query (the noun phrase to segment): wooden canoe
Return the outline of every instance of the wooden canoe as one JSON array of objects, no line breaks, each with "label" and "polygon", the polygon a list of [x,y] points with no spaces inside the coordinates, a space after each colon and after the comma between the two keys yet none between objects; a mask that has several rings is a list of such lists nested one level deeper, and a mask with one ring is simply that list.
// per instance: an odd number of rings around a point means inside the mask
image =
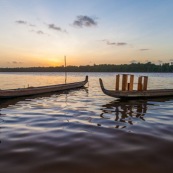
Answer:
[{"label": "wooden canoe", "polygon": [[69,83],[65,84],[51,85],[47,86],[33,87],[24,88],[18,89],[0,90],[0,98],[11,98],[24,96],[28,96],[40,94],[54,92],[67,90],[79,88],[84,86],[88,81],[88,76],[86,76],[85,80],[80,82]]},{"label": "wooden canoe", "polygon": [[103,93],[109,96],[122,99],[135,99],[139,98],[144,99],[150,98],[165,97],[173,96],[173,89],[157,89],[142,91],[132,90],[134,91],[123,91],[109,90],[105,89],[103,84],[102,79],[99,79],[101,90],[102,88]]}]

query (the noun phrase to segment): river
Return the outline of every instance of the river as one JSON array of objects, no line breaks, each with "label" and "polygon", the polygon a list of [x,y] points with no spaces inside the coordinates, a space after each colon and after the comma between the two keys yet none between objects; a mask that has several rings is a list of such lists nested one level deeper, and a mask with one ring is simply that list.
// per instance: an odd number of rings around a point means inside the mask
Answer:
[{"label": "river", "polygon": [[[173,98],[123,101],[103,95],[99,85],[99,78],[102,78],[107,89],[115,89],[115,77],[116,73],[67,73],[67,82],[84,81],[85,75],[89,75],[89,82],[84,88],[68,91],[4,100],[0,100],[0,173],[7,173],[16,172],[21,173],[83,173],[87,172],[102,173],[113,173],[117,172],[122,173],[134,173],[138,172],[143,173],[164,173],[162,172],[172,173],[173,167]],[[65,82],[64,73],[0,73],[0,89],[20,88],[31,86],[40,86],[61,83]],[[134,73],[136,79],[139,75],[145,75],[149,76],[149,89],[160,88],[173,88],[173,75],[170,73]]]}]

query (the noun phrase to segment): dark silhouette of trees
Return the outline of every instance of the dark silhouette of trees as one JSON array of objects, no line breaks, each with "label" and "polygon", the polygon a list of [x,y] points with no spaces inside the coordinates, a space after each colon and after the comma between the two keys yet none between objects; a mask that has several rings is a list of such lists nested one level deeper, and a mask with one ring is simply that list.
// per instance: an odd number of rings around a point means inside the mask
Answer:
[{"label": "dark silhouette of trees", "polygon": [[25,67],[17,68],[0,68],[0,72],[66,72],[64,71],[69,72],[173,72],[173,65],[172,65],[168,63],[164,63],[161,65],[157,65],[150,62],[146,62],[148,63],[141,63],[123,64],[119,65],[109,64],[101,64],[97,65],[95,64],[91,66],[90,65],[82,66],[68,66],[65,68],[64,66],[52,67],[33,67],[23,68]]}]

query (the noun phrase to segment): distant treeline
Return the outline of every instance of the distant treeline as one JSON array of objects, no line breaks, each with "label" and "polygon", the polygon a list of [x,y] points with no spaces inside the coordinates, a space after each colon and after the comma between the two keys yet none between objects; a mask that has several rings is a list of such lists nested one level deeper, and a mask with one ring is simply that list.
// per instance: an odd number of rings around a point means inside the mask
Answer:
[{"label": "distant treeline", "polygon": [[0,68],[0,72],[66,72],[64,71],[69,72],[173,72],[173,64],[166,63],[160,64],[162,65],[157,65],[150,62],[146,63],[141,63],[123,64],[119,65],[103,64],[97,65],[95,64],[91,66],[90,65],[82,66],[68,66],[65,68],[64,66],[52,67],[40,67],[16,68]]}]

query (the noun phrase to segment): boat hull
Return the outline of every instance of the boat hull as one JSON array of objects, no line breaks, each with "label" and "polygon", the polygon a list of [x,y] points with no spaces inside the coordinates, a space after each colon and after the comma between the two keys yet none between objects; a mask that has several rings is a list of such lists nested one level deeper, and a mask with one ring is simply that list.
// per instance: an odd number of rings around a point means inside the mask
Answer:
[{"label": "boat hull", "polygon": [[28,96],[40,94],[53,92],[62,91],[73,89],[79,88],[84,86],[88,81],[88,77],[87,75],[85,80],[81,82],[77,82],[64,84],[55,85],[45,86],[37,87],[33,87],[18,89],[4,90],[0,90],[0,98],[12,98],[17,97]]}]

